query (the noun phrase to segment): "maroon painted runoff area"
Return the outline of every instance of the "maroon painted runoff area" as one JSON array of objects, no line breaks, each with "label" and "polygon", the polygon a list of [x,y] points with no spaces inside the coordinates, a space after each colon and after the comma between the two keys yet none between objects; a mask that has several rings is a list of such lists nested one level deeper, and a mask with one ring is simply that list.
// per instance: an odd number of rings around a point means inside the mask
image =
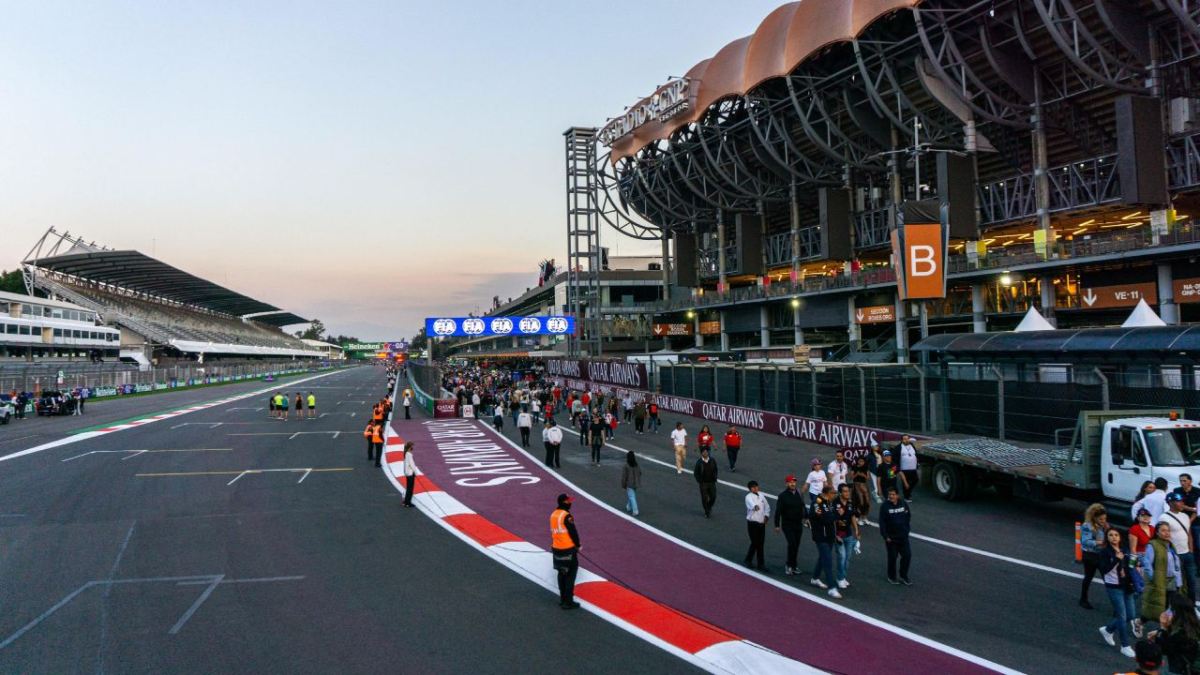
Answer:
[{"label": "maroon painted runoff area", "polygon": [[[711,559],[582,496],[481,422],[466,419],[392,421],[393,428],[402,439],[414,442],[422,471],[439,487],[493,523],[542,548],[550,548],[549,518],[560,492],[574,495],[573,511],[581,539],[580,566],[671,607],[799,661],[833,672],[918,672],[963,673],[988,672],[983,666],[790,593],[738,568]],[[749,540],[744,530],[731,531],[729,535]]]}]

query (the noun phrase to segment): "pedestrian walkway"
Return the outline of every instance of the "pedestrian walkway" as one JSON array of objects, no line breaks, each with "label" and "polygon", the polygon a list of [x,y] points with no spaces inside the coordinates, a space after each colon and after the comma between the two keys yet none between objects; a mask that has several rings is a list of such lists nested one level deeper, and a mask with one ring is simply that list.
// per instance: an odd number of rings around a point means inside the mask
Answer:
[{"label": "pedestrian walkway", "polygon": [[[482,423],[468,420],[393,420],[395,438],[415,442],[423,475],[415,501],[425,513],[437,519],[455,521],[460,532],[480,543],[526,542],[540,548],[549,544],[548,518],[560,491],[577,496],[573,511],[581,535],[579,599],[626,620],[647,614],[647,601],[664,620],[661,625],[641,628],[662,639],[675,631],[679,615],[728,635],[818,669],[836,672],[929,671],[951,673],[986,672],[1005,668],[798,591],[792,587],[725,561],[630,518],[580,492],[575,487]],[[403,453],[393,448],[387,455],[389,467],[402,460]],[[830,636],[854,636],[855,649],[846,649],[843,641]],[[596,578],[609,582],[589,588]]]}]

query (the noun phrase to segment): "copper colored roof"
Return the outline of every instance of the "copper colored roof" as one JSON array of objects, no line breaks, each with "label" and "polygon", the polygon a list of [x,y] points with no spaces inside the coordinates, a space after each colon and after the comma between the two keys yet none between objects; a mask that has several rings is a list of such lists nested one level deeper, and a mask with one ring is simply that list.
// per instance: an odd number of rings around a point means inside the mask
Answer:
[{"label": "copper colored roof", "polygon": [[922,0],[801,0],[783,5],[767,16],[752,35],[731,42],[710,59],[700,62],[689,71],[691,106],[689,111],[664,123],[650,121],[612,145],[611,160],[615,161],[631,155],[652,142],[666,138],[677,129],[700,119],[709,106],[727,97],[742,95],[768,79],[787,75],[810,56],[830,44],[853,41],[874,21],[897,10],[911,8]]}]

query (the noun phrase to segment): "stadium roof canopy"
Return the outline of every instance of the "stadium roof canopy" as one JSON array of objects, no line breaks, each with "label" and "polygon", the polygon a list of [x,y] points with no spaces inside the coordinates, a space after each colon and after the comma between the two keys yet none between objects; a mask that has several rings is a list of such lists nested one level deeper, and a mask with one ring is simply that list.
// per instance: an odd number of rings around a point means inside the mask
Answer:
[{"label": "stadium roof canopy", "polygon": [[930,336],[913,347],[913,351],[937,353],[958,356],[977,356],[1071,354],[1107,352],[1200,352],[1200,325],[1128,328],[1094,328],[1024,332],[1008,332],[945,334]]},{"label": "stadium roof canopy", "polygon": [[[65,254],[29,260],[25,263],[39,268],[107,284],[177,302],[240,317],[248,314],[283,311],[277,307],[254,299],[186,272],[136,251],[88,250],[76,247]],[[306,322],[292,313],[285,316],[298,320],[280,323],[270,320],[263,321],[272,325],[286,325]]]},{"label": "stadium roof canopy", "polygon": [[308,323],[310,321],[293,313],[284,311],[276,311],[263,314],[256,314],[242,317],[260,323],[277,327]]}]

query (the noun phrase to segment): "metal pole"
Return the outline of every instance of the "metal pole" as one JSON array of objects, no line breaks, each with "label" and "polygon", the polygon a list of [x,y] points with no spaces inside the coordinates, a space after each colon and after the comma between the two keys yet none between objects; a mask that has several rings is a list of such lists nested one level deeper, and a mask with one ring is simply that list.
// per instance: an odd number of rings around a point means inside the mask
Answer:
[{"label": "metal pole", "polygon": [[1005,416],[1004,393],[1004,380],[1003,375],[997,366],[992,365],[991,369],[997,378],[997,391],[998,399],[997,403],[998,411],[998,436],[1000,440],[1005,440]]},{"label": "metal pole", "polygon": [[923,433],[929,431],[930,425],[928,417],[927,406],[926,375],[924,369],[917,365],[913,365],[914,370],[919,374],[919,386],[921,425],[921,429]]},{"label": "metal pole", "polygon": [[817,371],[810,366],[809,371],[810,377],[811,395],[812,401],[811,406],[812,410],[811,414],[815,419],[818,415],[817,394]]},{"label": "metal pole", "polygon": [[860,394],[860,423],[866,426],[867,420],[866,384],[865,371],[859,364],[853,367],[859,372]]},{"label": "metal pole", "polygon": [[1110,403],[1109,380],[1097,366],[1093,371],[1100,380],[1101,382],[1101,398],[1102,410],[1110,410]]}]

